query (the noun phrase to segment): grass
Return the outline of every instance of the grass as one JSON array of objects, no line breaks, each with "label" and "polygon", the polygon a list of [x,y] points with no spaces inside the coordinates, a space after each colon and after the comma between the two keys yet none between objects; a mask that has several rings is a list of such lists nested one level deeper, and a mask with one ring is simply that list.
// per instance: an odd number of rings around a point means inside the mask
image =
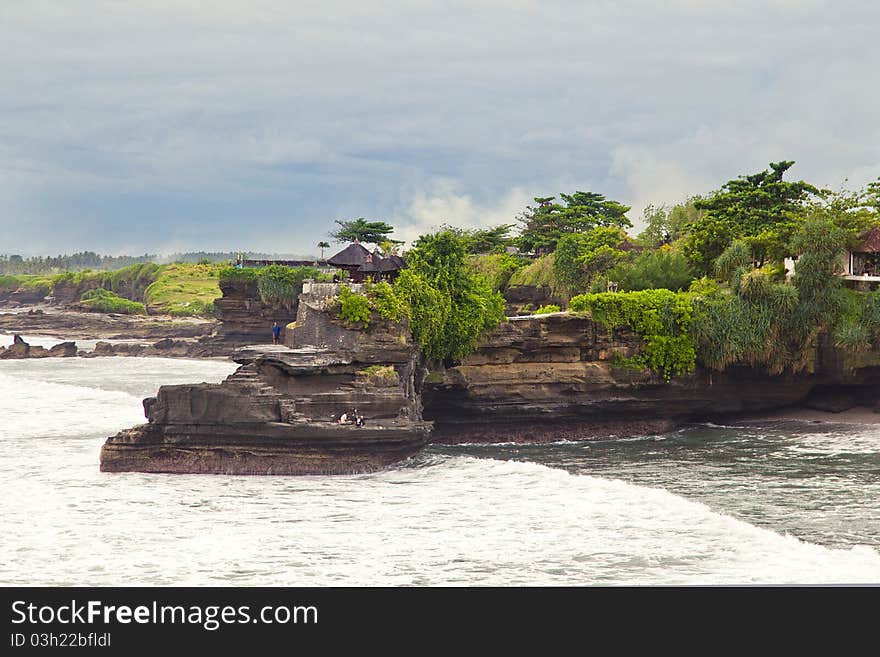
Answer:
[{"label": "grass", "polygon": [[554,290],[556,289],[558,285],[553,270],[554,254],[549,254],[539,258],[527,266],[514,272],[511,276],[508,283],[508,287],[521,286],[547,286]]},{"label": "grass", "polygon": [[82,296],[81,303],[87,310],[94,312],[132,314],[142,315],[146,314],[146,309],[143,303],[136,302],[120,297],[111,291],[100,288],[86,291]]},{"label": "grass", "polygon": [[363,377],[369,381],[384,382],[389,383],[398,381],[398,375],[393,366],[389,365],[384,366],[376,365],[371,365],[356,373],[358,377]]},{"label": "grass", "polygon": [[[41,292],[44,296],[53,294],[56,285],[75,286],[78,294],[98,293],[87,298],[80,297],[93,311],[143,314],[145,306],[153,314],[167,314],[173,316],[201,316],[212,315],[214,311],[213,301],[221,296],[218,274],[224,265],[218,264],[174,264],[161,266],[149,262],[107,272],[99,271],[64,272],[52,275],[0,275],[0,290],[14,291],[21,288]],[[120,302],[126,301],[136,305],[130,306]]]},{"label": "grass", "polygon": [[162,268],[155,281],[148,286],[144,293],[144,301],[151,313],[162,313],[174,316],[201,316],[213,314],[214,308],[213,301],[222,296],[219,285],[219,274],[222,264],[172,264]]},{"label": "grass", "polygon": [[0,275],[0,289],[11,291],[15,291],[21,288],[34,291],[40,290],[45,295],[50,294],[54,280],[54,276],[36,275]]}]

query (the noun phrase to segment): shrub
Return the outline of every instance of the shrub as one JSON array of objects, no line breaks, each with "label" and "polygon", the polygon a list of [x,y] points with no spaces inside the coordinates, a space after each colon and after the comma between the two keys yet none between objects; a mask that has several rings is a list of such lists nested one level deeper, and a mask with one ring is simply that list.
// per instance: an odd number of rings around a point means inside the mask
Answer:
[{"label": "shrub", "polygon": [[559,287],[553,269],[555,255],[551,253],[538,258],[527,266],[518,270],[512,274],[508,282],[508,287],[517,286],[534,286],[538,287],[545,286],[549,287],[555,292]]},{"label": "shrub", "polygon": [[399,379],[397,372],[393,366],[389,365],[371,365],[357,372],[357,376],[367,380],[386,384],[391,383],[397,383]]},{"label": "shrub", "polygon": [[100,288],[86,291],[81,298],[81,304],[88,310],[94,312],[98,312],[128,314],[146,314],[146,310],[143,303],[135,302],[120,297],[111,291]]},{"label": "shrub", "polygon": [[384,280],[368,287],[367,296],[370,306],[381,318],[396,322],[400,321],[409,314],[409,309],[406,303],[399,298],[395,293],[391,285]]},{"label": "shrub", "polygon": [[269,305],[292,306],[294,299],[296,280],[296,274],[293,269],[282,265],[270,265],[260,269],[257,274],[257,287],[262,302]]},{"label": "shrub", "polygon": [[552,304],[540,306],[537,310],[533,311],[535,315],[548,314],[550,313],[561,312],[561,309],[558,305]]},{"label": "shrub", "polygon": [[240,268],[232,266],[225,266],[220,269],[219,276],[219,280],[221,284],[226,283],[239,282],[256,281],[258,269],[254,268]]},{"label": "shrub", "polygon": [[371,311],[369,302],[366,296],[353,292],[347,285],[343,285],[340,290],[339,298],[340,304],[339,317],[350,324],[360,324],[365,328],[369,326],[371,319]]},{"label": "shrub", "polygon": [[469,270],[474,274],[482,276],[492,289],[498,291],[505,289],[514,273],[527,265],[527,259],[513,256],[507,253],[495,253],[493,254],[471,256],[467,262]]},{"label": "shrub", "polygon": [[291,308],[302,287],[302,283],[307,277],[319,280],[326,279],[319,270],[313,267],[289,267],[282,265],[269,265],[261,268],[239,268],[231,266],[223,267],[219,273],[219,281],[221,285],[236,282],[256,282],[258,293],[262,302],[268,305]]},{"label": "shrub", "polygon": [[642,352],[628,359],[623,359],[623,364],[641,368],[646,367],[669,380],[672,376],[683,375],[693,371],[696,360],[696,346],[691,335],[693,318],[691,300],[687,293],[675,293],[668,290],[646,290],[635,292],[587,294],[572,297],[569,309],[576,312],[588,312],[594,320],[610,330],[628,325],[645,343]]},{"label": "shrub", "polygon": [[607,279],[616,282],[620,291],[636,291],[650,289],[667,289],[675,291],[687,289],[693,279],[693,273],[687,259],[682,255],[668,248],[662,248],[656,251],[646,251],[636,256],[631,263],[619,263],[607,272]]}]

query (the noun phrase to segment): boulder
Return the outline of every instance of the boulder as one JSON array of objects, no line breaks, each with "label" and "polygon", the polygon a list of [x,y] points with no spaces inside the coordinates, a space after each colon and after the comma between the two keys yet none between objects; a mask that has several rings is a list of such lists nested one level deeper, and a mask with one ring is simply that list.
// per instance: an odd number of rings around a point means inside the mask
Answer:
[{"label": "boulder", "polygon": [[115,353],[114,346],[110,343],[102,341],[98,341],[92,353],[95,356],[112,356],[116,355]]},{"label": "boulder", "polygon": [[77,355],[77,347],[75,342],[70,341],[64,342],[55,345],[49,349],[48,355],[52,357],[73,357]]}]

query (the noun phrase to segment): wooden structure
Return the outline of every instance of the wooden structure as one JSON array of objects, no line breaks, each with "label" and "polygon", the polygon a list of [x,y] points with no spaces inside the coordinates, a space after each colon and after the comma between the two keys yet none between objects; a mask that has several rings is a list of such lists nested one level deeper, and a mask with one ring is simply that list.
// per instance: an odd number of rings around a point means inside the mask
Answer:
[{"label": "wooden structure", "polygon": [[402,257],[395,255],[384,257],[377,249],[372,253],[360,243],[356,242],[351,244],[341,251],[328,259],[327,263],[339,269],[345,270],[350,279],[359,283],[369,279],[376,281],[383,279],[392,280],[396,277],[400,270],[406,267],[405,261]]}]

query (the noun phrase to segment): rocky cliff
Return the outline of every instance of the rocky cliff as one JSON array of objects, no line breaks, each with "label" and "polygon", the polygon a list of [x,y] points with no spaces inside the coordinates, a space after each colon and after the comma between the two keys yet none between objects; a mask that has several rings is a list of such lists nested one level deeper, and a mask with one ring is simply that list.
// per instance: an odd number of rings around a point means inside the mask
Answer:
[{"label": "rocky cliff", "polygon": [[512,441],[542,442],[636,435],[664,431],[682,422],[747,414],[794,405],[812,396],[834,395],[847,388],[858,388],[869,396],[880,381],[880,369],[867,354],[855,359],[827,349],[811,373],[775,377],[749,367],[733,367],[722,373],[711,373],[698,368],[691,376],[665,381],[652,373],[619,367],[615,357],[632,355],[640,348],[639,338],[622,330],[612,333],[585,317],[563,314],[513,318],[484,340],[478,350],[460,365],[430,374],[424,389],[425,418],[434,421],[432,441],[446,443]]},{"label": "rocky cliff", "polygon": [[261,301],[255,280],[221,280],[220,285],[223,296],[214,302],[216,315],[221,323],[211,341],[219,350],[254,344],[271,342],[271,327],[277,320],[282,329],[296,318],[297,310],[296,295],[289,306],[276,306],[267,304]]},{"label": "rocky cliff", "polygon": [[[303,297],[294,335],[288,338],[296,347],[267,345],[242,348],[234,357],[241,367],[221,384],[163,386],[156,397],[143,401],[148,423],[109,437],[101,452],[101,471],[252,474],[333,474],[372,471],[417,453],[427,442],[430,426],[421,416],[419,356],[405,326],[380,322],[363,331],[346,327],[320,308],[321,301]],[[363,426],[339,422],[343,416],[364,418]]]}]

